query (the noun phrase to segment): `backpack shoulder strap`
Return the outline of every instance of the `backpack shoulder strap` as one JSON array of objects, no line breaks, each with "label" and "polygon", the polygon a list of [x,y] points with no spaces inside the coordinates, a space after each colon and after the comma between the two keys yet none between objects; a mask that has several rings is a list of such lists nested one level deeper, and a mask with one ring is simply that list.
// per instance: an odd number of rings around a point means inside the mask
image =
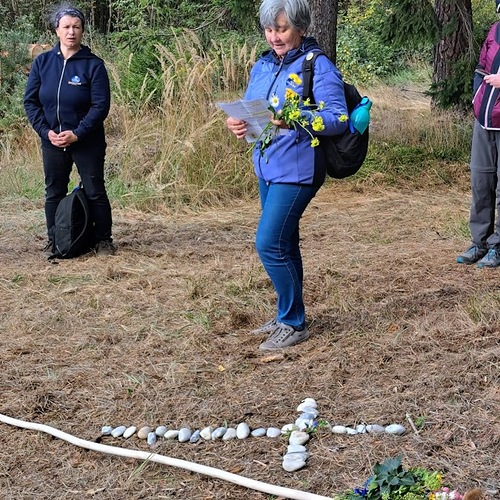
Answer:
[{"label": "backpack shoulder strap", "polygon": [[303,100],[310,99],[312,103],[314,103],[313,86],[314,66],[316,58],[320,55],[325,54],[320,50],[315,50],[307,53],[303,61],[302,67],[303,77],[303,95],[302,93]]},{"label": "backpack shoulder strap", "polygon": [[[490,71],[491,74],[496,73],[499,71],[500,67],[500,51],[497,51],[497,52],[491,64]],[[500,46],[500,22],[495,23],[497,24],[495,32],[495,41],[498,47],[499,44]]]}]

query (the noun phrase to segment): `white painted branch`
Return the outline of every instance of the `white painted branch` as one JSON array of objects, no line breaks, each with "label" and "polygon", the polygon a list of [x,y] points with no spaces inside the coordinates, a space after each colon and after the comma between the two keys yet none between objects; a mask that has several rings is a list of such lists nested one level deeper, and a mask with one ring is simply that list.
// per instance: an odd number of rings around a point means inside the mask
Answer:
[{"label": "white painted branch", "polygon": [[251,489],[273,495],[295,500],[331,500],[331,497],[320,496],[315,494],[283,487],[276,486],[241,476],[218,469],[198,464],[153,453],[120,448],[84,440],[49,426],[20,420],[16,419],[0,414],[0,421],[9,425],[32,430],[44,432],[80,447],[107,454],[150,461],[191,471],[220,479]]}]

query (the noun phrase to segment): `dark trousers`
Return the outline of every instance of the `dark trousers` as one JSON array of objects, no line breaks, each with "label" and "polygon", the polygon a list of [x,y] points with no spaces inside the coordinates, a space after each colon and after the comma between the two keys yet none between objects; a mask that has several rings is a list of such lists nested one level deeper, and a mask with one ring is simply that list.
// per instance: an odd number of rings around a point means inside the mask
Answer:
[{"label": "dark trousers", "polygon": [[106,144],[83,145],[76,143],[70,147],[65,149],[45,146],[42,147],[42,152],[45,182],[45,213],[49,240],[50,239],[55,220],[55,213],[60,200],[64,198],[68,192],[68,185],[73,164],[76,165],[89,205],[90,215],[95,227],[95,233],[96,241],[110,240],[112,235],[111,231],[112,223],[111,206],[105,189],[104,172],[104,164]]},{"label": "dark trousers", "polygon": [[481,247],[500,248],[500,157],[499,153],[500,147],[500,130],[484,130],[476,120],[474,126],[472,142],[470,167],[471,173],[471,184],[472,198],[470,216],[470,230],[473,243]]}]

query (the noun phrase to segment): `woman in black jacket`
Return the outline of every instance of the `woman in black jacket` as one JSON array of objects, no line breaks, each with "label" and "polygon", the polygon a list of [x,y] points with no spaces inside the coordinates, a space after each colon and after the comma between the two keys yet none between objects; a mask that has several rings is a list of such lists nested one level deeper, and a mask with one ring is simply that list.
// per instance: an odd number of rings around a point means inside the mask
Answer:
[{"label": "woman in black jacket", "polygon": [[89,204],[90,214],[94,227],[97,253],[101,255],[114,254],[116,248],[112,241],[112,219],[110,203],[105,189],[104,166],[106,147],[104,123],[110,108],[110,87],[108,74],[103,61],[91,52],[89,48],[81,43],[85,26],[85,17],[79,9],[64,6],[55,12],[52,22],[59,41],[51,51],[40,54],[34,61],[29,75],[24,98],[24,104],[28,119],[41,140],[45,185],[45,213],[49,240],[46,250],[51,252],[55,213],[59,202],[67,194],[73,162],[77,167]]}]

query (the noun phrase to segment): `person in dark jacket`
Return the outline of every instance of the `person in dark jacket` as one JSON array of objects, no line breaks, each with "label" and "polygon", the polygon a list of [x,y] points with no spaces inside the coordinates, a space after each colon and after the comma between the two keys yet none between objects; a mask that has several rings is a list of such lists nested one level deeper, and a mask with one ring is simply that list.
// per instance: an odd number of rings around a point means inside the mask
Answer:
[{"label": "person in dark jacket", "polygon": [[24,97],[24,106],[29,121],[41,139],[41,143],[45,183],[45,213],[48,236],[47,253],[53,249],[52,237],[56,210],[59,203],[67,194],[73,163],[77,167],[89,204],[90,215],[94,225],[97,255],[114,255],[116,248],[112,241],[112,216],[110,204],[105,187],[104,166],[106,147],[104,123],[110,108],[110,87],[108,74],[102,59],[93,54],[89,48],[81,43],[85,26],[85,18],[81,11],[72,7],[61,7],[54,13],[52,22],[59,41],[52,50],[36,56],[30,71]]},{"label": "person in dark jacket", "polygon": [[[500,122],[500,23],[496,22],[492,26],[482,47],[474,77],[474,96],[473,100],[474,122],[470,164],[472,197],[469,222],[472,242],[468,249],[457,257],[457,263],[470,264],[477,263],[477,268],[494,267],[500,266]],[[500,0],[496,0],[496,10],[500,13]]]},{"label": "person in dark jacket", "polygon": [[[304,59],[315,50],[320,50],[314,38],[305,36],[310,23],[310,12],[307,0],[264,0],[259,7],[260,22],[271,50],[264,52],[251,70],[249,83],[244,96],[244,100],[265,99],[276,111],[276,117],[270,120],[281,131],[266,142],[264,154],[262,154],[263,141],[257,142],[253,152],[254,169],[258,179],[261,204],[261,215],[256,235],[256,248],[262,263],[272,282],[277,295],[277,312],[275,317],[251,333],[269,335],[268,339],[259,345],[261,350],[271,350],[284,348],[300,343],[309,337],[306,321],[303,293],[303,269],[299,241],[299,221],[306,208],[324,182],[326,173],[325,157],[320,143],[318,148],[312,137],[321,143],[321,135],[333,135],[343,133],[347,126],[347,111],[341,75],[333,63],[325,56],[319,56],[315,63],[313,86],[315,102],[324,104],[319,112],[324,127],[316,128],[289,127],[279,115],[280,108],[290,91],[301,97],[303,88],[302,65]],[[227,126],[240,140],[246,137],[247,123],[230,116],[227,120]]]}]

